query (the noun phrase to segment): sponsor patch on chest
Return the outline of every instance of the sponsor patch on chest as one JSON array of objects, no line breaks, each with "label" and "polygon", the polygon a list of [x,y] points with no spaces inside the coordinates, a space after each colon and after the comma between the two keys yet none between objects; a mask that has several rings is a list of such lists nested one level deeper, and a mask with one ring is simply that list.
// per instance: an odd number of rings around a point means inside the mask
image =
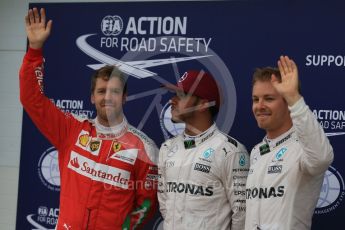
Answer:
[{"label": "sponsor patch on chest", "polygon": [[113,159],[117,160],[134,165],[136,161],[138,154],[138,149],[124,149],[116,152],[111,155],[110,159]]},{"label": "sponsor patch on chest", "polygon": [[68,164],[68,168],[74,171],[79,174],[89,178],[92,180],[104,183],[125,189],[128,189],[128,184],[130,177],[131,172],[124,170],[104,164],[99,163],[92,160],[73,151],[72,151],[70,155],[70,159]]},{"label": "sponsor patch on chest", "polygon": [[75,144],[77,146],[81,148],[95,156],[98,156],[102,143],[102,141],[97,139],[97,138],[91,136],[91,135],[88,131],[82,130],[79,134],[78,138]]},{"label": "sponsor patch on chest", "polygon": [[194,170],[199,171],[206,173],[209,173],[211,168],[211,166],[206,165],[198,163],[195,163]]},{"label": "sponsor patch on chest", "polygon": [[282,171],[282,165],[271,165],[273,166],[269,166],[268,169],[267,173],[270,174],[281,173]]}]

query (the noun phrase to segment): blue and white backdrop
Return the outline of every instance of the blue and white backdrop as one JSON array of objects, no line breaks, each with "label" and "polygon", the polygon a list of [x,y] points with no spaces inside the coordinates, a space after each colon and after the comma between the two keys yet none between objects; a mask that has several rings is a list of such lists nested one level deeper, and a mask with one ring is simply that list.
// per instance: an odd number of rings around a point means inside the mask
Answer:
[{"label": "blue and white backdrop", "polygon": [[[244,143],[249,150],[264,137],[264,132],[258,129],[251,111],[251,77],[255,67],[274,66],[280,54],[288,55],[294,59],[299,67],[303,95],[329,137],[335,151],[335,160],[327,172],[313,220],[313,230],[322,229],[340,229],[345,211],[345,189],[344,185],[345,169],[344,163],[345,119],[344,88],[345,82],[345,32],[344,28],[345,16],[345,3],[333,1],[322,3],[302,1],[208,1],[194,2],[136,2],[90,3],[50,3],[30,4],[30,7],[45,7],[49,19],[53,19],[53,30],[44,50],[46,61],[45,93],[60,108],[65,111],[94,118],[96,112],[90,102],[90,77],[94,70],[105,64],[121,63],[121,70],[133,72],[129,79],[129,96],[125,108],[125,113],[130,123],[147,133],[159,146],[166,139],[181,131],[184,127],[172,125],[169,118],[170,114],[169,99],[172,95],[159,86],[166,81],[174,83],[187,69],[198,69],[211,72],[220,84],[223,97],[223,103],[217,122],[219,127]],[[59,213],[59,175],[56,149],[43,137],[24,112],[23,122],[17,221],[17,229],[54,229]],[[163,229],[158,212],[156,218],[146,226],[146,229]]]}]

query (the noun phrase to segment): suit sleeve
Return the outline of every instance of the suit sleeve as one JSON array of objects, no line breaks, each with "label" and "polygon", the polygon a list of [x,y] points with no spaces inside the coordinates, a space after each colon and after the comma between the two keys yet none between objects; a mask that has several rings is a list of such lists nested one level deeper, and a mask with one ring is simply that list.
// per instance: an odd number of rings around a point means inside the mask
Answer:
[{"label": "suit sleeve", "polygon": [[289,107],[292,120],[299,140],[301,144],[304,151],[304,155],[302,155],[301,161],[301,165],[302,171],[307,171],[311,175],[318,175],[325,172],[333,160],[333,149],[321,126],[318,122],[314,115],[306,104],[303,98],[302,98],[291,107]]},{"label": "suit sleeve", "polygon": [[158,153],[158,149],[151,139],[150,142],[144,143],[144,145],[139,153],[139,156],[137,160],[135,172],[135,190],[136,188],[135,206],[131,213],[127,216],[124,224],[123,225],[123,229],[131,230],[134,229],[142,229],[144,225],[148,220],[152,218],[156,211],[158,203],[157,198],[157,171],[158,171],[155,159]]},{"label": "suit sleeve", "polygon": [[166,196],[165,171],[166,170],[164,160],[164,155],[166,152],[165,150],[167,145],[163,144],[159,152],[158,167],[158,196],[159,206],[160,212],[163,218],[164,219],[165,219],[166,213]]},{"label": "suit sleeve", "polygon": [[55,147],[59,149],[65,144],[70,131],[79,123],[70,115],[66,115],[61,111],[44,95],[43,88],[43,58],[41,49],[32,49],[30,48],[24,57],[20,72],[20,100],[24,109],[40,131]]},{"label": "suit sleeve", "polygon": [[[224,163],[222,173],[223,182],[229,203],[231,207],[231,230],[243,230],[245,222],[245,211],[246,209],[245,200],[246,181],[248,173],[249,167],[249,156],[247,152],[244,147],[242,148],[237,148],[232,150],[232,153],[226,155]],[[229,147],[224,147],[227,149]]]}]

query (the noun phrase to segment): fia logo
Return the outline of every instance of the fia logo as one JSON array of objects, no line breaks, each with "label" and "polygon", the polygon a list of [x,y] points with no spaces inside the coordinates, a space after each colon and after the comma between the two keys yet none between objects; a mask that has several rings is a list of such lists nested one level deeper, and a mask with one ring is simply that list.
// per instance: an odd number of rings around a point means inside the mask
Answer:
[{"label": "fia logo", "polygon": [[117,15],[111,16],[109,15],[104,17],[101,23],[101,29],[104,35],[108,36],[111,35],[116,35],[120,34],[123,29],[123,21],[121,17]]}]

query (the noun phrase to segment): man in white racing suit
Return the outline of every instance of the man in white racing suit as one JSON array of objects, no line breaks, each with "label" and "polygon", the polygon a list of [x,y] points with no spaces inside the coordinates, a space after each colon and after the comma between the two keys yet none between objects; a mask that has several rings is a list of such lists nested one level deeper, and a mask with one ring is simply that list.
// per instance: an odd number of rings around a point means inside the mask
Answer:
[{"label": "man in white racing suit", "polygon": [[297,66],[294,61],[285,56],[281,56],[278,65],[279,69],[268,67],[256,70],[253,77],[253,83],[252,98],[253,102],[252,109],[259,127],[266,131],[266,135],[262,142],[256,145],[251,152],[250,159],[250,168],[246,187],[246,213],[245,230],[257,229],[268,230],[302,230],[311,228],[312,216],[318,200],[325,172],[333,160],[333,150],[322,128],[300,94]]},{"label": "man in white racing suit", "polygon": [[201,230],[212,229],[223,230],[227,229],[238,230],[244,229],[245,206],[245,184],[249,168],[249,156],[244,146],[236,140],[221,132],[215,125],[214,116],[218,113],[220,102],[218,87],[213,77],[209,74],[202,71],[187,71],[180,79],[177,86],[165,86],[176,91],[176,95],[171,100],[172,121],[177,122],[184,122],[186,126],[183,134],[178,135],[162,144],[159,155],[159,177],[158,196],[161,213],[164,219],[164,230],[189,230],[196,229]]}]

